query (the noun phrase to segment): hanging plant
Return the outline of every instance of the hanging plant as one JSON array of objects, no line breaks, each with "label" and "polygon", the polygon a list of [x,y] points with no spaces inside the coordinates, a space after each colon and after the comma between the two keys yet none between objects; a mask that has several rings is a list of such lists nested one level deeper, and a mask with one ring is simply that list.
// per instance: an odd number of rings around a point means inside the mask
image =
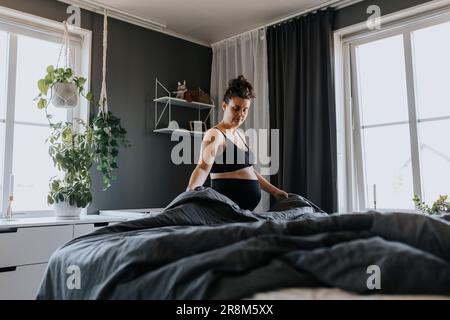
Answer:
[{"label": "hanging plant", "polygon": [[[36,99],[38,100],[37,105],[39,109],[46,109],[51,102],[55,107],[66,108],[73,108],[78,106],[80,95],[84,96],[88,101],[92,101],[93,96],[91,92],[85,93],[84,90],[85,78],[74,75],[73,69],[71,68],[69,59],[70,55],[70,40],[68,30],[67,23],[65,20],[64,25],[64,35],[56,69],[52,64],[46,68],[47,73],[43,79],[38,80],[39,95]],[[59,68],[62,52],[64,52],[64,58],[65,66]],[[48,96],[50,90],[50,98]]]},{"label": "hanging plant", "polygon": [[97,162],[98,163],[97,168],[103,175],[103,189],[105,190],[111,186],[111,181],[115,181],[117,178],[112,174],[113,170],[117,168],[117,160],[119,152],[119,147],[131,147],[126,137],[127,131],[121,126],[120,119],[116,117],[108,110],[108,106],[106,84],[106,68],[107,46],[107,13],[105,9],[104,18],[103,51],[103,69],[102,71],[103,77],[100,97],[98,105],[99,109],[98,115],[93,119],[94,137],[96,146]]},{"label": "hanging plant", "polygon": [[112,174],[113,170],[117,168],[117,160],[120,146],[125,147],[131,147],[126,137],[127,131],[120,125],[120,119],[116,117],[109,111],[106,117],[102,112],[93,119],[94,134],[94,138],[96,146],[97,162],[98,163],[97,168],[103,175],[103,179],[104,191],[111,186],[111,181],[114,181],[118,178]]},{"label": "hanging plant", "polygon": [[46,109],[51,102],[55,107],[72,108],[78,106],[79,100],[79,96],[81,95],[89,101],[92,101],[93,96],[92,92],[85,93],[84,86],[86,79],[83,77],[75,76],[72,69],[70,67],[66,68],[55,68],[52,64],[46,68],[47,73],[43,79],[38,80],[38,86],[39,92],[37,105],[39,109]]}]

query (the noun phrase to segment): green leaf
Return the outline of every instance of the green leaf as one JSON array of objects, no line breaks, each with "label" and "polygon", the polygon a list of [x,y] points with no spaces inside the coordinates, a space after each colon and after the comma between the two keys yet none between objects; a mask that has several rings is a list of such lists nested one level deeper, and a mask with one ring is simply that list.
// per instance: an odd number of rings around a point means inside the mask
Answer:
[{"label": "green leaf", "polygon": [[71,78],[73,74],[73,72],[71,68],[67,68],[65,72],[64,73],[64,77],[69,78]]},{"label": "green leaf", "polygon": [[45,80],[48,85],[52,85],[55,79],[55,75],[54,73],[50,73],[45,76]]},{"label": "green leaf", "polygon": [[78,77],[80,78],[77,78],[78,82],[78,85],[81,87],[85,84],[86,80],[86,79],[82,77]]},{"label": "green leaf", "polygon": [[53,73],[54,71],[54,66],[53,65],[49,65],[46,70],[48,74],[49,73]]},{"label": "green leaf", "polygon": [[37,105],[39,109],[44,109],[47,105],[47,100],[43,98],[39,99],[39,100]]},{"label": "green leaf", "polygon": [[91,92],[89,92],[86,94],[86,98],[88,101],[92,101],[93,99],[93,92],[89,91]]},{"label": "green leaf", "polygon": [[58,191],[60,186],[58,180],[57,182],[56,180],[52,182],[52,191],[54,192]]},{"label": "green leaf", "polygon": [[48,87],[49,88],[47,83],[46,80],[42,79],[41,78],[38,82],[38,86],[39,90],[42,94],[46,95],[48,91]]}]

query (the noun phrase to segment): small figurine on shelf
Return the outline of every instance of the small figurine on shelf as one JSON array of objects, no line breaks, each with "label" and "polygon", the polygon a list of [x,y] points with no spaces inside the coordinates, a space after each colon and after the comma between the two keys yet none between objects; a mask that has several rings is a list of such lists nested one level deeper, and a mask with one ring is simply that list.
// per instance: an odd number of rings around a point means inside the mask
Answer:
[{"label": "small figurine on shelf", "polygon": [[176,98],[180,99],[184,99],[184,93],[188,91],[186,87],[186,82],[184,79],[183,83],[178,82],[177,91],[172,92],[176,94]]},{"label": "small figurine on shelf", "polygon": [[198,102],[207,104],[211,104],[213,102],[212,101],[208,94],[207,94],[200,88],[197,89],[189,90],[184,94],[184,99],[189,102]]},{"label": "small figurine on shelf", "polygon": [[167,128],[170,129],[174,130],[179,129],[179,126],[177,121],[173,120],[174,121],[170,121]]}]

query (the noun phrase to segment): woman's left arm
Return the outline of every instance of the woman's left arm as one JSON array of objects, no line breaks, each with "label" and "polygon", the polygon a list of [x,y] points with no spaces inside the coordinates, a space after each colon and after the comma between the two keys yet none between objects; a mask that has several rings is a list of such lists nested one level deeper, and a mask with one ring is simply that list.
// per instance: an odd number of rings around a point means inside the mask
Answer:
[{"label": "woman's left arm", "polygon": [[273,185],[268,181],[255,169],[254,170],[259,182],[262,189],[267,192],[274,196],[277,200],[278,199],[288,198],[288,194],[284,191],[278,188]]}]

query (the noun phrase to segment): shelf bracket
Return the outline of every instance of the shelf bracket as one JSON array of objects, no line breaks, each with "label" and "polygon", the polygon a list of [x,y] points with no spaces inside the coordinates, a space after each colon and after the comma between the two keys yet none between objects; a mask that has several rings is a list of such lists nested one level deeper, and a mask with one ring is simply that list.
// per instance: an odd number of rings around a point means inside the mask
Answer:
[{"label": "shelf bracket", "polygon": [[[171,120],[171,101],[169,100],[165,105],[158,119],[158,101],[155,101],[155,130],[158,129],[158,125],[164,113],[168,106],[169,112],[169,124]],[[170,98],[171,96],[171,92],[157,79],[159,78],[155,78],[155,100],[158,96],[158,86],[162,88],[167,93]]]}]

